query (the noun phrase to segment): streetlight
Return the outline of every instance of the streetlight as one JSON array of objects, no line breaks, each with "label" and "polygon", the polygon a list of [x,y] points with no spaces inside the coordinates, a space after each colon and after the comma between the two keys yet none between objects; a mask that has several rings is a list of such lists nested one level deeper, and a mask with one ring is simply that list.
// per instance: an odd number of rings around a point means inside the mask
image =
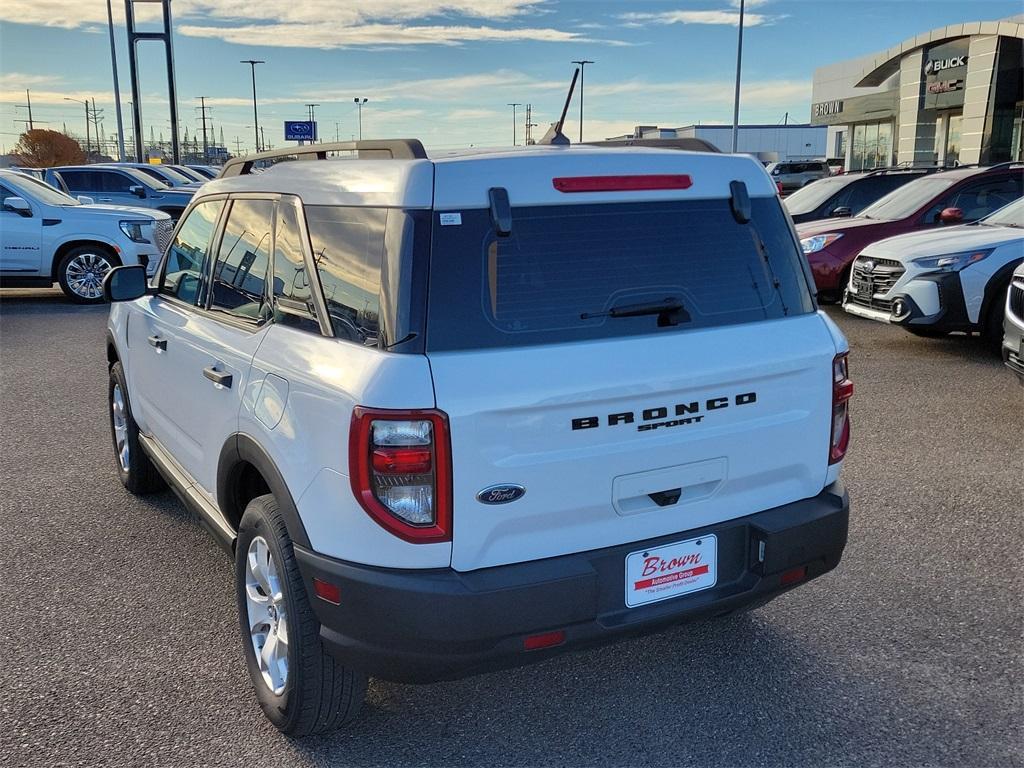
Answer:
[{"label": "streetlight", "polygon": [[507,106],[512,106],[513,116],[513,147],[516,146],[516,111],[517,107],[521,105],[521,103],[508,103]]},{"label": "streetlight", "polygon": [[738,146],[738,127],[740,96],[742,47],[744,16],[744,0],[740,0],[739,13],[738,33],[737,56],[735,87],[734,110],[732,132],[732,153],[736,153]]},{"label": "streetlight", "polygon": [[66,100],[84,104],[85,108],[86,141],[86,155],[91,151],[91,144],[89,122],[90,119],[89,114],[89,103],[87,100],[83,100],[67,97],[62,97]]},{"label": "streetlight", "polygon": [[358,108],[358,128],[359,140],[362,140],[362,131],[361,112],[363,104],[367,103],[369,99],[365,98],[355,97],[354,102]]},{"label": "streetlight", "polygon": [[584,102],[584,70],[586,65],[595,63],[594,61],[588,60],[575,60],[570,63],[579,65],[580,69],[580,121],[579,140],[581,144],[583,141]]},{"label": "streetlight", "polygon": [[251,68],[254,118],[255,136],[255,141],[256,151],[260,152],[260,137],[258,116],[257,109],[257,100],[255,74],[255,65],[265,63],[265,61],[259,60],[249,60],[241,60],[240,63],[249,64]]}]

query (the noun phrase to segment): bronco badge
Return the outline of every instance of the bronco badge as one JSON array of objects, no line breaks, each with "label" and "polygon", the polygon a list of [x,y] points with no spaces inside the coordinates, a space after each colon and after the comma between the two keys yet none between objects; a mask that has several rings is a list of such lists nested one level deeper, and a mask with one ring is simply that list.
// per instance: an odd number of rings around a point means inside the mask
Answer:
[{"label": "bronco badge", "polygon": [[520,499],[525,493],[525,487],[514,484],[501,484],[491,486],[482,490],[476,495],[476,499],[480,502],[486,504],[502,504],[511,502]]}]

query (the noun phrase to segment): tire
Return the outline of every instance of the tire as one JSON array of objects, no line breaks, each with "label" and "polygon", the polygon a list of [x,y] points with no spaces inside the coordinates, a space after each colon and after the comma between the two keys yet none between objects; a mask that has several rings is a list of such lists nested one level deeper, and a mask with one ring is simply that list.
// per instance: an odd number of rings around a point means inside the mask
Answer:
[{"label": "tire", "polygon": [[1005,284],[998,287],[987,311],[982,330],[983,343],[998,354],[1001,349],[1004,332],[1004,321],[1007,296],[1009,289],[1009,281]]},{"label": "tire", "polygon": [[117,470],[122,483],[129,492],[138,495],[143,495],[165,490],[166,482],[142,448],[138,438],[138,429],[131,412],[128,391],[121,363],[117,362],[110,367],[108,391],[108,410],[110,415],[111,433]]},{"label": "tire", "polygon": [[[285,525],[274,496],[268,494],[253,499],[247,506],[240,523],[235,554],[236,595],[240,629],[247,668],[259,703],[266,717],[284,734],[299,736],[329,732],[351,721],[358,715],[364,700],[367,683],[366,676],[344,666],[325,650],[319,634],[320,625],[311,607]],[[261,664],[264,652],[271,644],[275,652],[266,653],[267,663]],[[286,650],[280,653],[281,637],[286,638]],[[268,593],[280,595],[278,599],[268,599]]]},{"label": "tire", "polygon": [[103,278],[110,269],[121,264],[120,259],[104,246],[96,245],[84,245],[73,248],[64,255],[57,267],[57,278],[62,290],[71,301],[81,304],[103,304],[102,283]]}]

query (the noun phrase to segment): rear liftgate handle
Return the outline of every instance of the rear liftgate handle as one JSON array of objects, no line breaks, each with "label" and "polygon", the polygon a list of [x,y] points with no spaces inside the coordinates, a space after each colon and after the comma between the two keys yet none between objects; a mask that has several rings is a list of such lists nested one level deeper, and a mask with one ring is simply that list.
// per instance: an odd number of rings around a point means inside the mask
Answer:
[{"label": "rear liftgate handle", "polygon": [[213,366],[209,366],[203,369],[204,377],[212,381],[217,388],[231,388],[233,379],[232,374],[218,370]]}]

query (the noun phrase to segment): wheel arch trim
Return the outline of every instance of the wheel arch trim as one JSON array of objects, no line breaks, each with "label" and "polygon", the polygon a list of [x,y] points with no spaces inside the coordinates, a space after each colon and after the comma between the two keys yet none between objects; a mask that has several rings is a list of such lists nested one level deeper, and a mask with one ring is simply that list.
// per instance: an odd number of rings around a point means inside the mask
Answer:
[{"label": "wheel arch trim", "polygon": [[227,440],[222,448],[218,461],[216,494],[218,505],[227,518],[235,490],[235,485],[240,478],[240,473],[246,464],[252,465],[261,474],[278,504],[292,542],[308,549],[312,548],[294,500],[282,475],[275,462],[261,445],[252,437],[244,433],[235,433]]}]

